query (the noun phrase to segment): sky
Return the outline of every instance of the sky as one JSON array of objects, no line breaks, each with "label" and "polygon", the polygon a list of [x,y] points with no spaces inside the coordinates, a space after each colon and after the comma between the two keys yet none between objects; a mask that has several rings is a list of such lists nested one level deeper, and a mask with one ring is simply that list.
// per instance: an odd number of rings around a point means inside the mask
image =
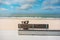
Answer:
[{"label": "sky", "polygon": [[60,14],[60,0],[0,0],[0,15],[1,13],[4,14],[9,13],[9,14],[13,13],[11,14],[16,13],[23,14],[21,13],[27,14],[25,13],[32,14],[32,13],[39,14],[55,14],[53,13],[58,14]]}]

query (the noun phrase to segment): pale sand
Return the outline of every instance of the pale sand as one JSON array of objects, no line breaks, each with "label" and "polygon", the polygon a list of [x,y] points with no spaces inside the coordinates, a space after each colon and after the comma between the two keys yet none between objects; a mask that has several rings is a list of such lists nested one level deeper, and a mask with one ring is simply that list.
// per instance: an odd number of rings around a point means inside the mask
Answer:
[{"label": "pale sand", "polygon": [[31,35],[18,35],[18,31],[10,30],[0,30],[0,40],[60,40],[60,36],[41,36],[33,35],[35,36]]},{"label": "pale sand", "polygon": [[49,24],[49,29],[47,30],[60,30],[60,18],[30,18],[32,17],[28,18],[27,17],[23,18],[25,17],[18,18],[14,17],[8,18],[9,17],[5,18],[0,18],[0,30],[18,30],[18,24],[22,22],[20,21],[29,20],[29,24]]}]

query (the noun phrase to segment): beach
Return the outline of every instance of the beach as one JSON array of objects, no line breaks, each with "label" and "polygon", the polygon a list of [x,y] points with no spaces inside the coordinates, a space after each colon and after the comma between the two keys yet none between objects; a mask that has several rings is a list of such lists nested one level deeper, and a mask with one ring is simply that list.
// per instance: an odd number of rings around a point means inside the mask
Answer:
[{"label": "beach", "polygon": [[0,40],[38,40],[36,39],[41,40],[59,40],[60,38],[59,36],[41,36],[33,35],[35,36],[29,35],[18,35],[18,24],[21,24],[21,21],[25,21],[28,20],[29,22],[29,24],[49,24],[49,26],[48,30],[60,30],[60,24],[59,26],[60,22],[60,19],[58,18],[26,18],[28,17],[24,18],[16,18],[14,17],[10,18],[6,17],[8,18],[0,18]]}]

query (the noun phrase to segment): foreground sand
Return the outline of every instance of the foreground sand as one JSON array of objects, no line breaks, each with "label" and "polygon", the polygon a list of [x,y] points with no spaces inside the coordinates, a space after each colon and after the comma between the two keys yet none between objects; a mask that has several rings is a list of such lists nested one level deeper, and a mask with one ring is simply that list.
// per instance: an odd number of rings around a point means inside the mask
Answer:
[{"label": "foreground sand", "polygon": [[35,36],[29,35],[18,35],[18,31],[12,30],[0,30],[0,40],[60,40],[60,36],[41,36],[33,35]]}]

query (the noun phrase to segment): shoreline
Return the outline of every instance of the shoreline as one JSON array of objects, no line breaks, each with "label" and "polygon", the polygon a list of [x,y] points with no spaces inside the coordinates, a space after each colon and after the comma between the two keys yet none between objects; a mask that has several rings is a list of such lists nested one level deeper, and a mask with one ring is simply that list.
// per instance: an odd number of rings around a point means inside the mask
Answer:
[{"label": "shoreline", "polygon": [[44,21],[44,19],[49,20],[60,20],[60,18],[48,18],[36,17],[0,17],[0,19],[28,19],[35,20],[39,20],[43,19]]}]

